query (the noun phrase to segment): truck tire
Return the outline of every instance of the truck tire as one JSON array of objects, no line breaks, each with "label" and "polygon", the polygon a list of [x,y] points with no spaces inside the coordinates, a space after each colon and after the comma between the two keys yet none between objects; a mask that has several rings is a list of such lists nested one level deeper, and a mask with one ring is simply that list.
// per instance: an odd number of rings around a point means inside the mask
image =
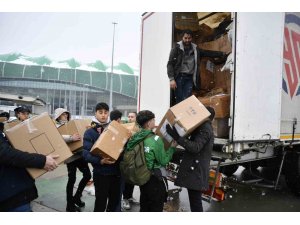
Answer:
[{"label": "truck tire", "polygon": [[220,172],[224,174],[229,177],[233,175],[237,170],[239,166],[238,164],[236,164],[232,165],[224,166],[220,167]]},{"label": "truck tire", "polygon": [[291,153],[287,153],[285,163],[285,177],[286,183],[288,187],[292,192],[298,196],[300,195],[300,159],[299,154],[296,153],[298,152],[289,152]]}]

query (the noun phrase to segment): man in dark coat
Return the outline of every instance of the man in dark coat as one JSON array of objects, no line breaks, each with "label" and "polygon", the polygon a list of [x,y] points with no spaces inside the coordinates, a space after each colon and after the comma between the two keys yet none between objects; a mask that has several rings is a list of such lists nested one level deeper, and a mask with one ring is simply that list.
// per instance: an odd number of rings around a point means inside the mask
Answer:
[{"label": "man in dark coat", "polygon": [[211,123],[214,117],[215,113],[213,108],[207,107],[211,114],[208,121],[205,122],[197,128],[192,132],[190,138],[180,137],[177,132],[176,129],[172,129],[170,125],[167,125],[167,132],[172,136],[175,141],[185,149],[179,169],[177,178],[174,183],[174,184],[178,186],[187,188],[189,197],[191,212],[203,212],[202,201],[202,196],[201,191],[207,190],[208,188],[209,168],[211,156],[211,152],[213,148],[214,138],[213,129]]},{"label": "man in dark coat", "polygon": [[10,211],[14,212],[27,211],[31,211],[30,204],[31,201],[38,197],[37,190],[34,181],[27,172],[25,168],[43,168],[48,171],[52,171],[58,166],[55,160],[58,156],[45,156],[40,154],[23,152],[19,150],[12,148],[2,132],[0,134],[0,204],[0,211]]},{"label": "man in dark coat", "polygon": [[196,90],[200,90],[201,82],[199,74],[199,62],[202,57],[221,58],[226,59],[227,54],[222,52],[199,49],[196,44],[192,43],[193,34],[191,30],[184,30],[182,33],[182,40],[176,44],[176,46],[172,49],[170,53],[169,58],[167,65],[167,71],[170,82],[170,88],[175,91],[176,104],[191,96],[193,87],[194,86]]}]

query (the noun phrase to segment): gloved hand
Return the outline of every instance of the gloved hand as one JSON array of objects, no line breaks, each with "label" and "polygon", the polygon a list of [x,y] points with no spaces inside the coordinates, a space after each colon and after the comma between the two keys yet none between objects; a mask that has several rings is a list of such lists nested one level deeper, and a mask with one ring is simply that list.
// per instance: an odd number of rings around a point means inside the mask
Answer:
[{"label": "gloved hand", "polygon": [[180,137],[176,129],[171,127],[168,123],[166,126],[166,130],[169,135],[176,141],[177,141]]}]

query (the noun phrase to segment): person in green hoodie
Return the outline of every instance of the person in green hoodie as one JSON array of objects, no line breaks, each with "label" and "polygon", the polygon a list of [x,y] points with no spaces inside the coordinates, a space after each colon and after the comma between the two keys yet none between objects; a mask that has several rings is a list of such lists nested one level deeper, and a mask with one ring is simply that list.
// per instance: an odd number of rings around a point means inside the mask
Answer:
[{"label": "person in green hoodie", "polygon": [[164,203],[166,200],[168,189],[165,166],[171,159],[175,151],[175,147],[176,143],[173,143],[171,147],[167,150],[164,149],[164,145],[162,139],[158,136],[154,134],[152,130],[154,129],[155,125],[155,115],[151,111],[147,110],[142,110],[137,115],[136,121],[142,129],[133,136],[129,141],[126,148],[129,148],[144,139],[144,148],[145,156],[147,167],[152,173],[149,181],[145,184],[140,187],[140,212],[162,212]]}]

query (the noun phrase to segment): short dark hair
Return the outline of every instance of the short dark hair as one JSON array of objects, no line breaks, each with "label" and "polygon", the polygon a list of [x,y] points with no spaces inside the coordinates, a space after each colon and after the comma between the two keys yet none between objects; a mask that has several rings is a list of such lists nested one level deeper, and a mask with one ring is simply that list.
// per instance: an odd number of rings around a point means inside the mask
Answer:
[{"label": "short dark hair", "polygon": [[137,112],[133,111],[135,112],[130,112],[127,114],[134,113],[137,117]]},{"label": "short dark hair", "polygon": [[7,119],[7,121],[10,117],[10,114],[7,112],[2,112],[1,114],[0,112],[0,117],[6,117]]},{"label": "short dark hair", "polygon": [[211,114],[209,117],[210,120],[212,121],[213,120],[215,116],[215,112],[214,108],[213,108],[209,106],[206,107],[206,108]]},{"label": "short dark hair", "polygon": [[16,118],[19,113],[23,113],[28,112],[26,113],[31,113],[31,110],[26,106],[20,106],[14,109],[15,114]]},{"label": "short dark hair", "polygon": [[181,34],[182,38],[184,35],[185,34],[187,34],[191,36],[192,38],[193,36],[193,32],[191,30],[187,29],[185,30],[183,30]]},{"label": "short dark hair", "polygon": [[111,121],[121,119],[122,117],[122,112],[121,112],[118,110],[114,110],[110,112],[110,119]]},{"label": "short dark hair", "polygon": [[136,121],[142,128],[145,124],[145,123],[154,118],[155,118],[154,112],[153,114],[151,111],[147,110],[142,110],[144,111],[140,111],[137,115]]},{"label": "short dark hair", "polygon": [[98,102],[95,108],[95,112],[97,112],[99,110],[103,110],[103,109],[107,111],[109,111],[109,107],[106,103],[102,102],[99,103]]}]

